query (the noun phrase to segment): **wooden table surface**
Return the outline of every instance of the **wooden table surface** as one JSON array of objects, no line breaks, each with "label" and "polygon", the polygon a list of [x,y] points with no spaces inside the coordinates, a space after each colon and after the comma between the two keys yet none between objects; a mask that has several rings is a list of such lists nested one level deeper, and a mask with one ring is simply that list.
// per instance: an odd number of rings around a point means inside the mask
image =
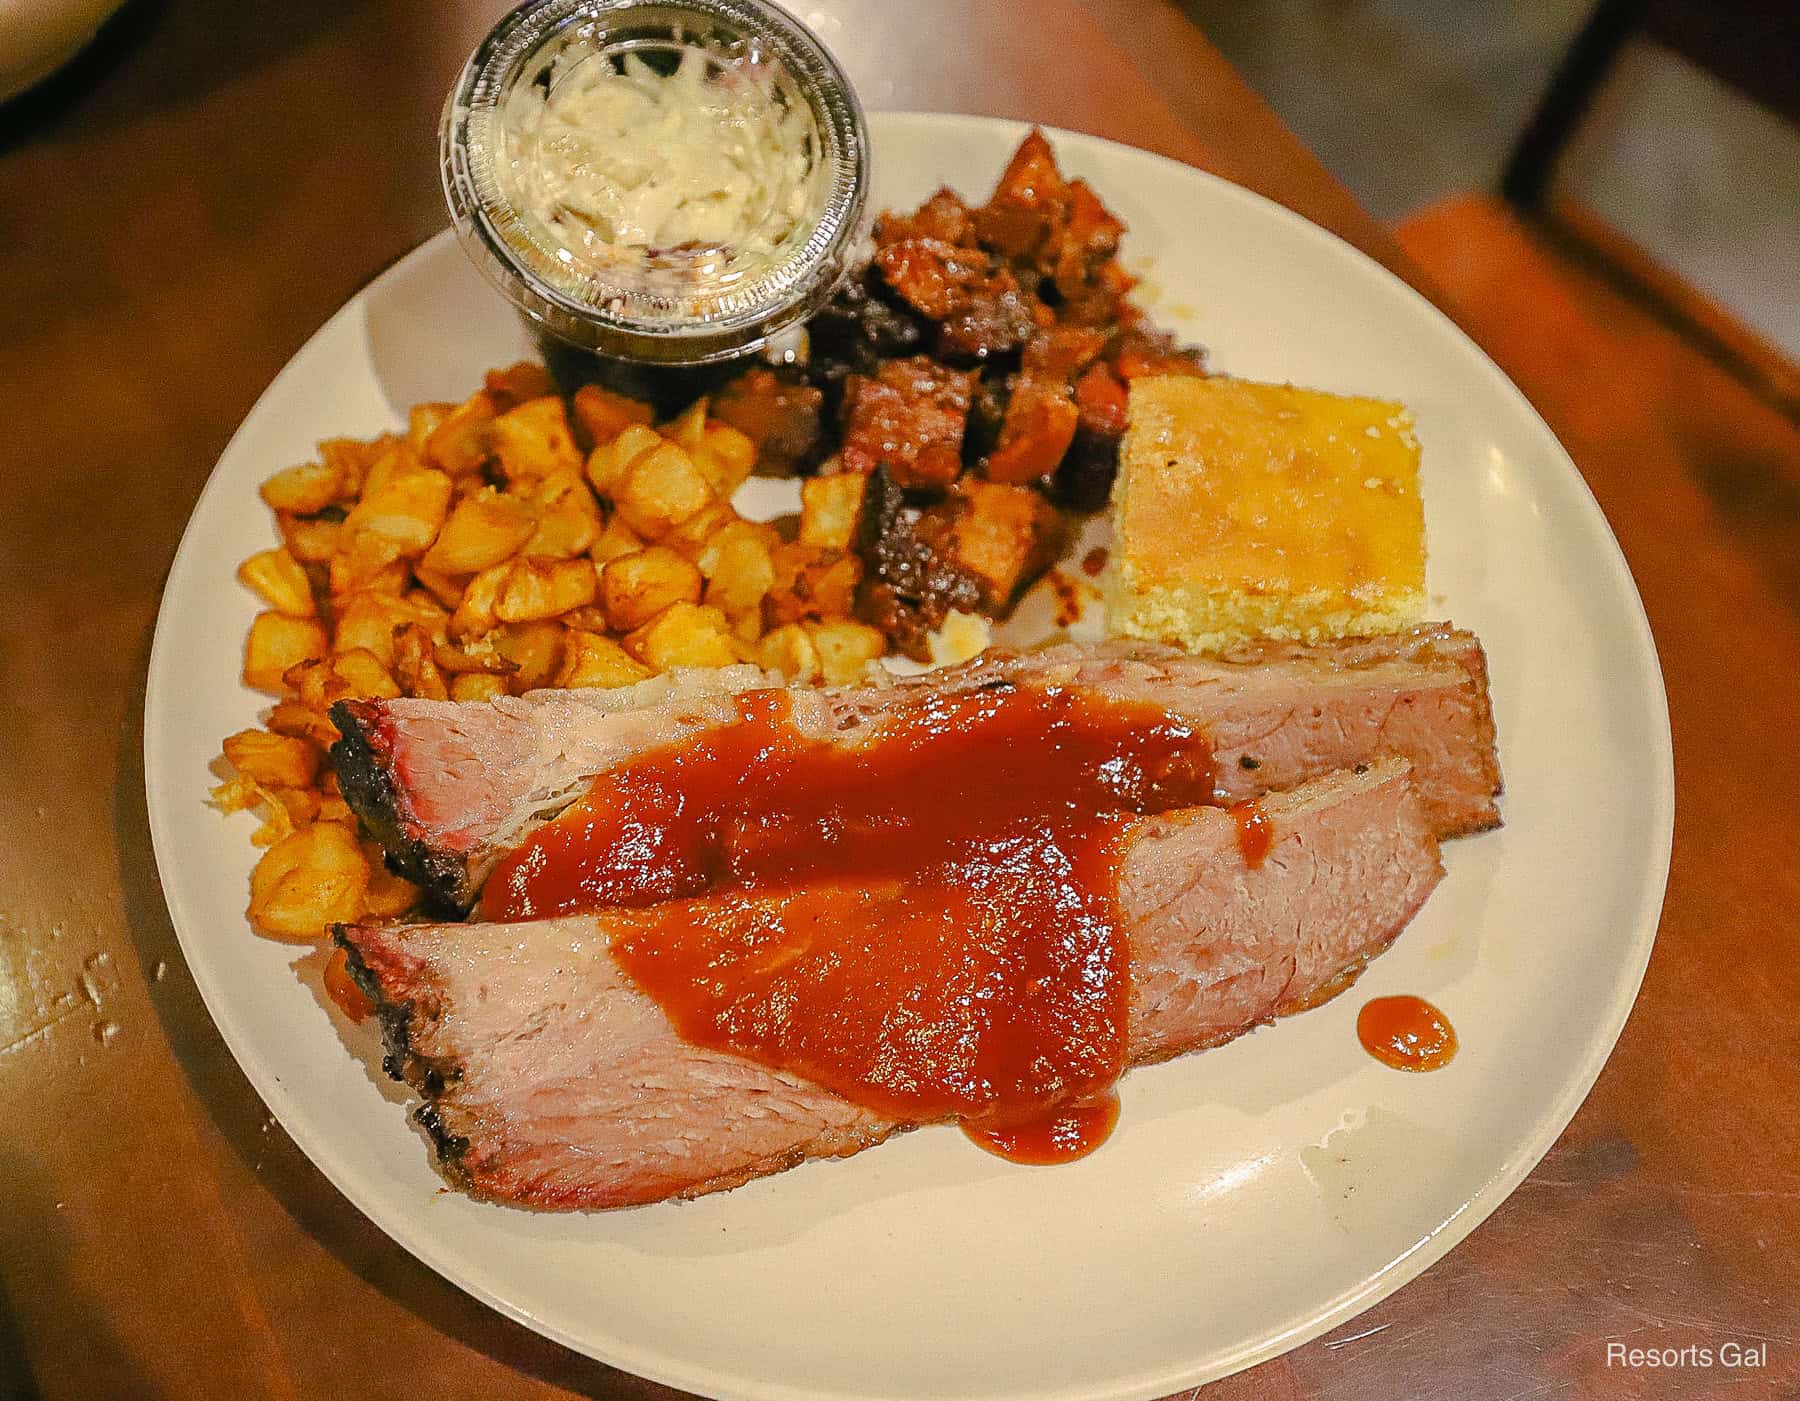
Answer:
[{"label": "wooden table surface", "polygon": [[[623,1397],[673,1394],[567,1352],[488,1311],[410,1259],[346,1203],[272,1122],[213,1030],[183,965],[156,883],[145,818],[140,746],[144,669],[162,580],[192,504],[226,439],[270,379],[326,316],[382,267],[444,225],[433,156],[442,94],[502,0],[309,0],[254,6],[231,0],[138,0],[103,53],[46,95],[0,111],[0,732],[11,737],[0,792],[0,1397]],[[1800,660],[1793,561],[1763,570],[1740,558],[1743,527],[1699,512],[1622,532],[1651,601],[1686,599],[1684,580],[1734,604],[1732,666],[1682,617],[1684,647],[1666,651],[1685,804],[1697,794],[1707,826],[1682,826],[1661,946],[1641,1008],[1587,1108],[1531,1180],[1472,1238],[1417,1282],[1337,1333],[1206,1393],[1214,1398],[1796,1395],[1800,1305],[1794,1267],[1800,1230],[1795,928],[1800,779],[1793,733]],[[1098,132],[1196,163],[1278,198],[1412,277],[1403,255],[1163,0],[805,0],[796,6],[842,55],[871,107],[930,107],[1028,118]],[[1716,1344],[1769,1339],[1762,1371],[1626,1372],[1605,1367],[1605,1343]],[[1617,518],[1660,484],[1609,477],[1602,501]],[[1762,501],[1793,538],[1800,486],[1789,480]]]}]

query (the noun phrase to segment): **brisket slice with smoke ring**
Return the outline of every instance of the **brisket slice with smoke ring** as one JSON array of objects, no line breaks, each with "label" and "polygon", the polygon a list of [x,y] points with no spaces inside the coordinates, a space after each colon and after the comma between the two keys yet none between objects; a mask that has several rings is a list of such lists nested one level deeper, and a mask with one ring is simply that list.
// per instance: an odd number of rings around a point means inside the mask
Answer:
[{"label": "brisket slice with smoke ring", "polygon": [[[1097,700],[1152,705],[1195,727],[1214,748],[1217,801],[1232,803],[1386,756],[1407,758],[1428,824],[1440,839],[1497,826],[1500,778],[1484,654],[1472,633],[1428,624],[1405,634],[1308,646],[1272,643],[1213,658],[1146,644],[1061,645],[1022,655],[990,653],[972,663],[878,686],[793,692],[792,722],[806,733],[854,744],[889,715],[933,694],[1009,685],[1069,687]],[[736,718],[738,693],[781,683],[751,666],[668,675],[622,690],[544,691],[514,699],[462,704],[411,699],[341,702],[331,713],[343,737],[331,753],[344,796],[399,871],[425,887],[437,909],[454,915],[468,910],[492,868],[540,826],[579,798],[598,773],[625,760]]]},{"label": "brisket slice with smoke ring", "polygon": [[[612,910],[520,924],[345,926],[335,931],[359,983],[376,1000],[389,1043],[388,1069],[423,1094],[418,1118],[435,1140],[446,1176],[483,1198],[541,1208],[604,1208],[719,1191],[813,1158],[848,1156],[907,1126],[790,1073],[682,1040],[660,1007],[624,975],[610,945],[648,912]],[[1210,806],[1135,819],[1124,842],[1114,891],[1129,952],[1128,1060],[1139,1065],[1222,1043],[1310,999],[1389,945],[1442,877],[1434,830],[1403,760],[1390,759],[1313,781],[1262,801],[1273,841],[1260,864],[1246,862],[1234,816]]]}]

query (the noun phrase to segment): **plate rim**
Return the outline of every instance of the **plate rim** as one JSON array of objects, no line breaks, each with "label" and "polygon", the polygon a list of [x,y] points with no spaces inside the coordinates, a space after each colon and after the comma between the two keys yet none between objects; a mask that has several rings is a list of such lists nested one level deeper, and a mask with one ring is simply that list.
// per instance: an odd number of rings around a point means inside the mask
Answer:
[{"label": "plate rim", "polygon": [[[962,125],[1018,138],[1036,125],[1054,142],[1093,143],[1174,169],[1174,178],[1199,180],[1224,200],[1237,202],[1281,223],[1341,265],[1374,275],[1446,331],[1474,372],[1499,387],[1575,488],[1580,519],[1626,603],[1632,669],[1652,683],[1642,695],[1655,764],[1645,772],[1652,796],[1646,829],[1653,842],[1631,916],[1632,957],[1621,964],[1603,1015],[1559,1093],[1489,1178],[1429,1233],[1374,1272],[1284,1330],[1204,1363],[1121,1375],[1103,1388],[1073,1385],[1049,1391],[989,1391],[994,1401],[1030,1396],[1062,1401],[1143,1401],[1226,1377],[1292,1350],[1366,1310],[1414,1280],[1490,1217],[1554,1145],[1591,1091],[1629,1020],[1654,946],[1667,889],[1674,828],[1674,758],[1666,686],[1648,616],[1627,560],[1590,486],[1556,435],[1511,378],[1449,315],[1393,271],[1340,236],[1274,200],[1197,166],[1094,133],[984,115],[919,111],[871,111],[872,128],[928,127],[941,136]],[[455,239],[447,227],[422,241],[358,288],[305,340],[263,390],[222,450],[193,506],[163,584],[146,677],[143,741],[146,802],[159,883],[185,961],[211,1019],[241,1071],[286,1130],[289,1115],[298,1111],[279,1075],[263,1062],[204,955],[199,957],[171,892],[175,842],[156,788],[168,764],[161,739],[171,688],[159,682],[168,668],[170,588],[197,549],[195,523],[214,494],[227,489],[219,468],[269,413],[273,391],[318,356],[329,333],[361,311],[366,297]],[[407,1221],[392,1222],[329,1141],[307,1142],[289,1136],[343,1197],[393,1241],[445,1280],[509,1319],[588,1357],[654,1381],[705,1395],[767,1401],[897,1401],[903,1393],[877,1389],[845,1390],[724,1374],[606,1333],[580,1338],[510,1301],[470,1262]]]}]

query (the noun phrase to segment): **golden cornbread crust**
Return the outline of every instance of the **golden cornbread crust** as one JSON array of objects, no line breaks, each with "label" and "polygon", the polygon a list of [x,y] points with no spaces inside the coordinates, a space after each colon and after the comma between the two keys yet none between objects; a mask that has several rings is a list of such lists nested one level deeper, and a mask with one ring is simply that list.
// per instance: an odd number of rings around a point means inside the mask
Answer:
[{"label": "golden cornbread crust", "polygon": [[1425,549],[1418,476],[1419,448],[1409,411],[1398,403],[1219,377],[1143,377],[1131,382],[1128,427],[1113,495],[1114,541],[1106,583],[1109,631],[1210,652],[1257,637],[1311,641],[1397,631],[1419,620],[1424,608]]}]

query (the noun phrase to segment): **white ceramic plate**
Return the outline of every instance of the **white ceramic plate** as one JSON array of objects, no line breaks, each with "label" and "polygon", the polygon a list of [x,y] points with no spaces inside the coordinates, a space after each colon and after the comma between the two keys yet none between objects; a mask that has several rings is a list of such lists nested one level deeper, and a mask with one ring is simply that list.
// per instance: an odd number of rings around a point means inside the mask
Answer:
[{"label": "white ceramic plate", "polygon": [[[371,1037],[333,1017],[299,951],[252,936],[244,920],[251,818],[222,819],[204,804],[221,736],[254,723],[263,701],[238,683],[242,640],[257,605],[230,577],[239,559],[275,538],[255,486],[327,436],[389,430],[414,400],[457,398],[531,347],[512,314],[443,235],[405,259],[336,315],[277,378],[228,447],[194,513],[166,589],[149,677],[145,764],[156,850],[169,907],[195,978],[227,1043],[280,1122],[348,1197],[406,1248],[476,1296],[543,1333],[620,1367],[705,1394],[734,1397],[1148,1398],[1217,1377],[1278,1353],[1351,1316],[1421,1272],[1491,1212],[1547,1150],[1589,1089],[1626,1018],[1651,947],[1666,876],[1672,821],[1672,764],[1663,686],[1640,601],[1607,525],[1569,459],[1518,391],[1451,323],[1376,264],[1289,212],[1197,170],[1085,136],[1057,134],[1056,149],[1129,222],[1128,260],[1146,265],[1158,315],[1234,373],[1404,400],[1419,418],[1435,610],[1477,630],[1489,650],[1507,789],[1504,830],[1449,845],[1449,879],[1352,995],[1209,1052],[1129,1075],[1117,1135],[1090,1159],[1050,1170],[1005,1165],[948,1129],[924,1130],[844,1162],[818,1163],[697,1202],[591,1215],[536,1215],[443,1193],[397,1092],[371,1071]],[[983,198],[1024,128],[976,118],[881,114],[874,120],[876,204],[909,205],[945,182]],[[1446,1071],[1417,1077],[1382,1068],[1357,1047],[1353,1020],[1366,997],[1400,990],[1429,997],[1454,1020],[1462,1051]]]}]

